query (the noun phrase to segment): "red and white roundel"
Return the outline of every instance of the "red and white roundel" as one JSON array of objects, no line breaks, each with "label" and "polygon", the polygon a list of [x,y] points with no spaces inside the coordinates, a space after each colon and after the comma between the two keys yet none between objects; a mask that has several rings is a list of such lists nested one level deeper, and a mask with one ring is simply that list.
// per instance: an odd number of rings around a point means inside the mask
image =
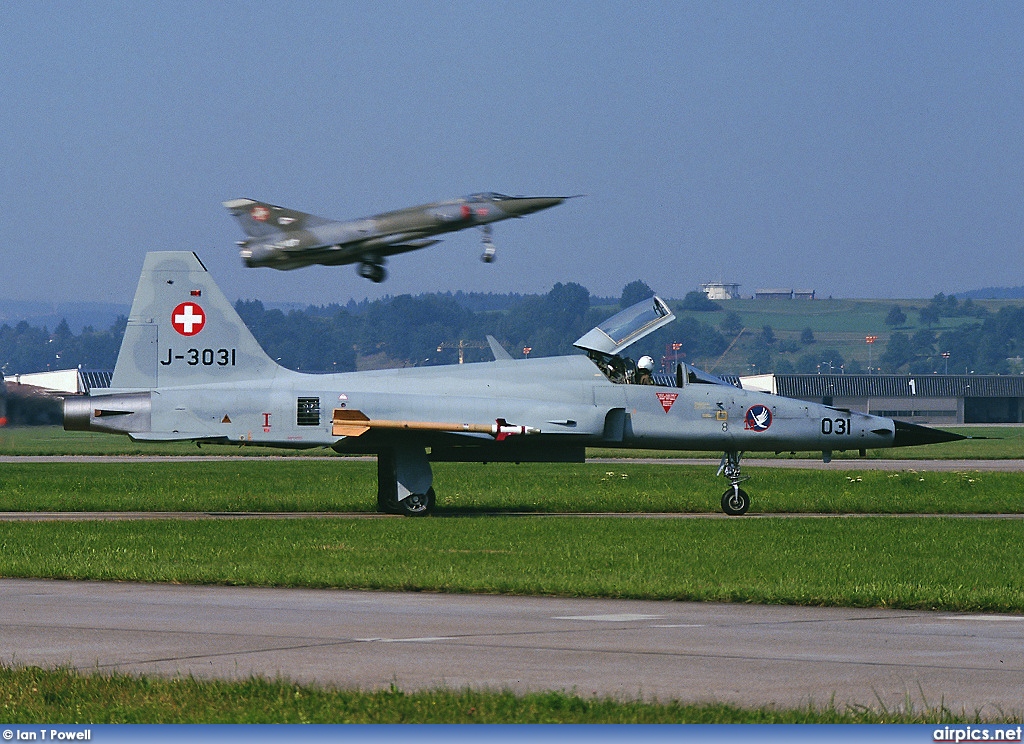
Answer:
[{"label": "red and white roundel", "polygon": [[197,304],[193,302],[183,302],[175,307],[171,315],[171,320],[174,330],[180,334],[187,337],[197,335],[205,325],[206,318],[203,309]]},{"label": "red and white roundel", "polygon": [[254,206],[251,211],[251,215],[254,220],[264,222],[270,217],[270,210],[263,206]]}]

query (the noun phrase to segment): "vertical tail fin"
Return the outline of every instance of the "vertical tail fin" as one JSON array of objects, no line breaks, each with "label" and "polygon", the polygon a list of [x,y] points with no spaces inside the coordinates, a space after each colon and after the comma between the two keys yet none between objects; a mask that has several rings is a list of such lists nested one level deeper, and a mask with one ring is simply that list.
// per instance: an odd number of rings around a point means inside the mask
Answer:
[{"label": "vertical tail fin", "polygon": [[333,221],[299,211],[245,198],[222,202],[224,207],[237,219],[246,235],[250,237],[263,238],[276,234],[312,228],[331,223]]},{"label": "vertical tail fin", "polygon": [[196,254],[191,252],[150,252],[146,256],[112,379],[110,388],[120,390],[142,390],[218,382],[235,382],[272,377],[281,369],[261,348],[230,303],[219,289]]}]

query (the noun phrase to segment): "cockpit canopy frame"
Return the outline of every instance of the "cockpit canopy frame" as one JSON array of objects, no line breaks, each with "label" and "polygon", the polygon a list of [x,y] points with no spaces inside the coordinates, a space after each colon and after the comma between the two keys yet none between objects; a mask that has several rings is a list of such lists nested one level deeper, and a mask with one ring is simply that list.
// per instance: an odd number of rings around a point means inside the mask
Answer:
[{"label": "cockpit canopy frame", "polygon": [[675,316],[664,301],[655,295],[621,311],[592,329],[574,342],[575,347],[587,352],[610,356],[615,355],[645,336],[673,321]]}]

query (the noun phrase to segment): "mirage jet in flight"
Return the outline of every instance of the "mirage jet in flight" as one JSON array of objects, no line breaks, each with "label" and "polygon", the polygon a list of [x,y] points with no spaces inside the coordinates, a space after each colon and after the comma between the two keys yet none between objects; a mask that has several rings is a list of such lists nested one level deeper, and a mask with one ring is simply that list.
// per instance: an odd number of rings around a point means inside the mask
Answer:
[{"label": "mirage jet in flight", "polygon": [[572,197],[514,197],[491,192],[407,208],[349,221],[336,221],[250,199],[236,199],[222,203],[239,222],[248,239],[237,243],[246,266],[288,270],[315,264],[332,266],[357,263],[359,275],[378,283],[386,278],[385,262],[388,256],[425,248],[440,242],[432,236],[477,226],[481,228],[484,250],[481,259],[489,264],[495,258],[491,223],[512,218],[517,218],[555,206]]},{"label": "mirage jet in flight", "polygon": [[338,452],[377,455],[379,510],[410,515],[430,514],[436,502],[430,462],[584,462],[585,447],[723,451],[720,471],[730,482],[720,501],[726,514],[743,515],[751,503],[741,485],[740,456],[743,451],[820,451],[827,463],[833,452],[925,444],[964,439],[957,434],[839,408],[736,387],[686,364],[678,364],[673,375],[658,376],[655,384],[637,384],[637,366],[621,353],[632,343],[675,319],[666,304],[656,296],[627,308],[574,342],[583,353],[569,356],[514,359],[490,338],[494,362],[326,374],[301,373],[281,367],[264,352],[193,252],[156,252],[147,254],[109,389],[64,398],[64,429],[123,433],[138,441],[191,441],[294,448],[330,447]]}]

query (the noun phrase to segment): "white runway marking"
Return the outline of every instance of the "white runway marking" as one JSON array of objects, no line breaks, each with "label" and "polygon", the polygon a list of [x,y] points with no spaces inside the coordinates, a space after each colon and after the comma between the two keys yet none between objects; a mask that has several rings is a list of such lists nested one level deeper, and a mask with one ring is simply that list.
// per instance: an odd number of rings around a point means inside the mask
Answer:
[{"label": "white runway marking", "polygon": [[584,616],[557,616],[551,619],[562,620],[575,620],[605,622],[631,622],[662,619],[665,616],[659,615],[650,615],[640,614],[623,613],[619,614],[594,615]]}]

